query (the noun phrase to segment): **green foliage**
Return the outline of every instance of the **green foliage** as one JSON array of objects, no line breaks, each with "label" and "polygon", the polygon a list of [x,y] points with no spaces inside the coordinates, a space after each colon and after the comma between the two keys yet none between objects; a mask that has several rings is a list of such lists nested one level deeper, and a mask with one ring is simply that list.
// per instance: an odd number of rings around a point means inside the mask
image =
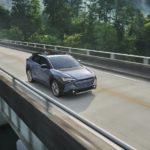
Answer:
[{"label": "green foliage", "polygon": [[96,23],[96,16],[94,15],[93,6],[91,5],[87,5],[87,6],[89,10],[86,15],[86,18],[84,23],[83,38],[82,40],[84,44],[84,48],[95,49],[96,44],[96,40],[94,34],[94,27]]},{"label": "green foliage", "polygon": [[140,55],[150,56],[150,20],[148,16],[147,19],[146,17],[144,22],[146,23],[140,28],[140,29],[138,33],[139,33],[141,34],[137,34],[135,41],[136,52],[139,56]]},{"label": "green foliage", "polygon": [[57,45],[61,44],[61,40],[55,36],[47,35],[40,35],[36,33],[30,37],[29,41],[34,42],[48,44],[52,44]]},{"label": "green foliage", "polygon": [[72,11],[72,16],[79,16],[80,10],[81,12],[82,4],[82,0],[68,0],[68,4]]},{"label": "green foliage", "polygon": [[150,40],[150,22],[149,22],[145,24],[144,27],[144,38],[148,40]]},{"label": "green foliage", "polygon": [[57,35],[59,32],[60,37],[63,38],[64,34],[68,32],[68,30],[70,23],[71,19],[70,17],[71,15],[71,11],[70,7],[68,7],[66,0],[44,0],[45,9],[44,12],[45,13],[47,14],[47,26],[48,28],[52,28],[56,30],[54,31],[57,31]]},{"label": "green foliage", "polygon": [[21,40],[23,41],[24,40],[22,31],[17,27],[12,27],[8,29],[4,29],[0,31],[0,38],[3,39],[19,40]]},{"label": "green foliage", "polygon": [[36,32],[37,32],[40,26],[40,8],[39,1],[37,0],[12,0],[12,5],[13,3],[11,14],[12,20],[12,24],[13,26],[17,26],[23,33],[25,41],[26,39],[27,41],[29,37]]},{"label": "green foliage", "polygon": [[10,24],[10,20],[9,22],[10,18],[9,11],[4,8],[5,7],[0,6],[0,28],[4,29],[5,28],[9,28]]},{"label": "green foliage", "polygon": [[150,21],[150,15],[148,15],[145,19],[145,23],[149,23]]},{"label": "green foliage", "polygon": [[66,46],[79,47],[81,44],[80,40],[81,42],[81,34],[74,34],[72,35],[65,35],[64,38],[64,45]]},{"label": "green foliage", "polygon": [[9,38],[15,40],[23,40],[27,41],[43,43],[48,44],[54,44],[58,45],[63,44],[67,46],[78,47],[101,50],[106,51],[110,51],[124,53],[129,53],[143,55],[150,55],[150,14],[146,18],[136,6],[134,2],[130,0],[92,0],[88,1],[78,0],[43,0],[44,8],[43,12],[41,14],[41,9],[39,4],[39,0],[12,0],[12,8],[10,12],[2,7],[0,7],[0,38]]},{"label": "green foliage", "polygon": [[110,22],[111,18],[112,20],[112,16],[115,6],[115,0],[91,0],[92,2],[90,7],[95,16],[97,16],[97,18],[101,21],[106,22],[104,23],[109,22]]},{"label": "green foliage", "polygon": [[23,41],[24,39],[24,37],[22,31],[17,27],[11,27],[8,31],[7,37],[10,39],[15,40],[19,40]]},{"label": "green foliage", "polygon": [[146,23],[143,30],[143,35],[144,45],[145,49],[143,50],[145,51],[144,54],[150,56],[150,22],[148,23]]},{"label": "green foliage", "polygon": [[96,49],[104,51],[111,51],[115,52],[117,48],[117,34],[115,29],[114,26],[111,25],[106,23],[100,23],[96,24],[96,25],[94,29],[94,35],[96,39]]},{"label": "green foliage", "polygon": [[115,29],[116,27],[117,34],[118,44],[120,40],[122,42],[124,40],[125,28],[127,28],[128,25],[134,14],[133,15],[134,9],[135,8],[131,5],[131,1],[129,0],[119,1],[121,0],[116,0],[115,13],[114,18],[113,16],[114,24]]}]

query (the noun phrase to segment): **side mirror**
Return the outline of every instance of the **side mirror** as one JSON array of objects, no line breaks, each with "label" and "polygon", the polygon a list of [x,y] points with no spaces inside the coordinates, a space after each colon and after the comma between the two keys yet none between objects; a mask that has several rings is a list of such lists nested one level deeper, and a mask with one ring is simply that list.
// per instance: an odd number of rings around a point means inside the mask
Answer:
[{"label": "side mirror", "polygon": [[48,68],[47,64],[41,64],[41,68],[46,68],[47,69]]}]

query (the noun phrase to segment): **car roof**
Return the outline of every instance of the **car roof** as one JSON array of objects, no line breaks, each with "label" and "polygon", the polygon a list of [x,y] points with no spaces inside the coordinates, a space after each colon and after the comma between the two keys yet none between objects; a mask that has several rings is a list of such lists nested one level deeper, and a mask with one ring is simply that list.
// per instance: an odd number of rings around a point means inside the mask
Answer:
[{"label": "car roof", "polygon": [[32,56],[37,55],[37,56],[41,56],[47,58],[60,57],[64,57],[62,56],[67,57],[65,56],[73,57],[71,55],[67,54],[52,54],[54,55],[40,53],[33,53]]},{"label": "car roof", "polygon": [[49,58],[53,58],[56,57],[54,58],[58,57],[56,58],[61,57],[67,57],[65,56],[69,57],[73,57],[72,56],[67,54],[61,55],[40,55],[42,54],[38,55],[49,59]]},{"label": "car roof", "polygon": [[63,55],[47,55],[45,56],[49,58],[54,57],[58,57],[69,56],[70,57],[72,55],[65,54]]}]

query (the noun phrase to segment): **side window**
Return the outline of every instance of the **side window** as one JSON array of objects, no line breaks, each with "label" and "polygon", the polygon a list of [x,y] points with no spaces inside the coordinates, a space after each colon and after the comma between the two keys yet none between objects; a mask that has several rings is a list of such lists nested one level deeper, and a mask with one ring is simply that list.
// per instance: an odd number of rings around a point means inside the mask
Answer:
[{"label": "side window", "polygon": [[46,59],[42,57],[40,57],[40,64],[46,64],[50,69],[50,65]]},{"label": "side window", "polygon": [[40,60],[40,64],[47,64],[48,66],[48,64],[45,58],[41,57]]},{"label": "side window", "polygon": [[40,57],[37,55],[36,55],[32,57],[32,60],[37,63],[40,64]]}]

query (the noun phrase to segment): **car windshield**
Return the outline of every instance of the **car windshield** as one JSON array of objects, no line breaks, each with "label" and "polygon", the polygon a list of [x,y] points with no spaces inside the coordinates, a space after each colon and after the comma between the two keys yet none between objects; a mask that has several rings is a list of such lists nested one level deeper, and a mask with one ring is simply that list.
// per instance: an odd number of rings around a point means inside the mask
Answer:
[{"label": "car windshield", "polygon": [[63,55],[65,56],[54,56],[49,58],[49,60],[54,68],[57,69],[66,69],[80,67],[80,66],[79,62],[72,57],[67,55]]}]

